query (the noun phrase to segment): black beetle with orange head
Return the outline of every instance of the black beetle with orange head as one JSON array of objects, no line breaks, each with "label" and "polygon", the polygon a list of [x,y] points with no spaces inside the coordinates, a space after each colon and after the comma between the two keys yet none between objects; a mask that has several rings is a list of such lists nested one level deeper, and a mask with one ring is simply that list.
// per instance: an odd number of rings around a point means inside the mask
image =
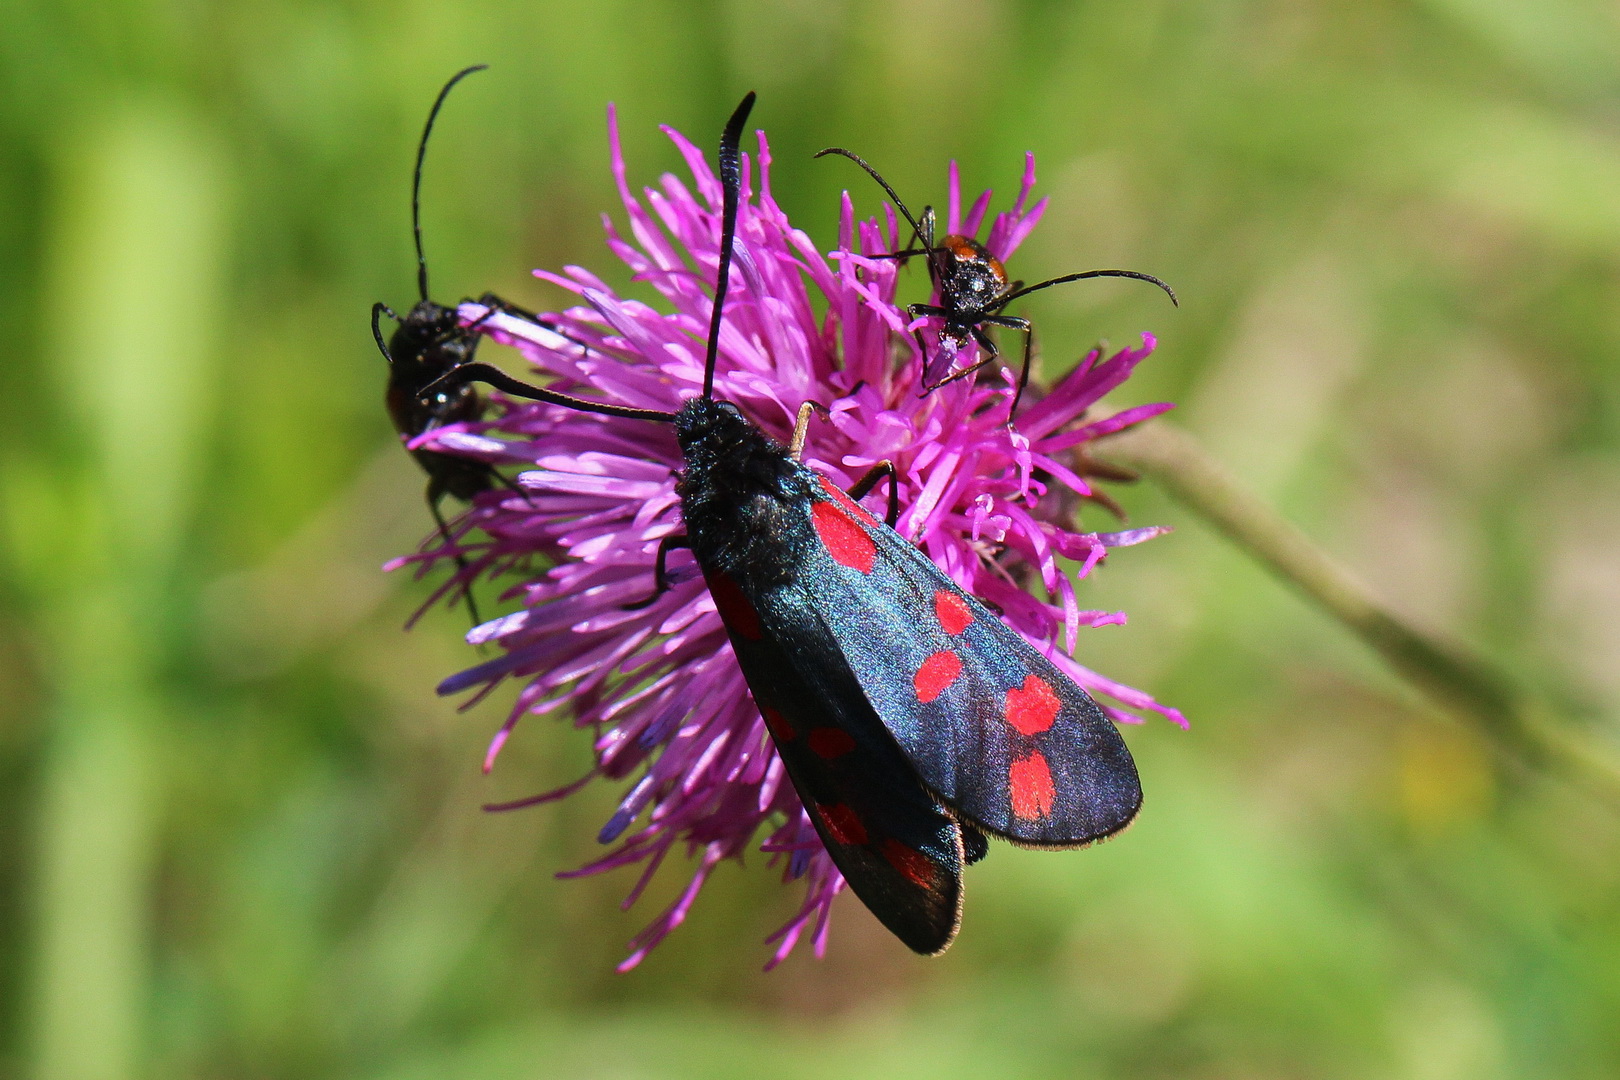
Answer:
[{"label": "black beetle with orange head", "polygon": [[[479,323],[463,324],[456,306],[440,305],[429,298],[428,266],[424,255],[420,217],[420,198],[424,159],[435,121],[451,90],[466,76],[487,69],[482,63],[460,70],[443,85],[430,110],[417,149],[412,183],[411,216],[417,266],[419,300],[402,317],[381,301],[372,306],[371,326],[376,345],[390,366],[385,402],[397,431],[409,441],[437,427],[482,419],[487,404],[471,382],[444,381],[445,375],[473,361],[479,340]],[[467,503],[499,484],[520,490],[487,462],[417,447],[409,452],[428,476],[426,501],[444,543],[452,544],[452,530],[440,509],[446,495]],[[486,293],[477,301],[487,309],[480,322],[498,313],[511,315],[556,332],[554,324],[491,293]],[[475,625],[482,621],[470,589],[464,582],[462,592]],[[469,576],[466,557],[458,553],[451,555],[463,580]],[[398,324],[385,342],[381,321],[384,315]]]},{"label": "black beetle with orange head", "polygon": [[[919,326],[913,333],[924,360],[922,386],[925,393],[973,373],[999,356],[999,348],[985,328],[995,325],[1025,333],[1023,361],[1009,417],[1015,413],[1031,371],[1033,334],[1029,319],[1001,314],[1013,301],[1055,285],[1089,278],[1120,277],[1145,281],[1159,287],[1177,304],[1176,294],[1166,282],[1152,275],[1131,270],[1101,269],[1068,274],[1027,286],[1022,281],[1010,281],[1002,262],[974,238],[950,233],[935,243],[935,215],[932,207],[926,207],[920,221],[914,217],[888,182],[862,158],[847,149],[832,147],[817,152],[816,157],[835,154],[849,158],[867,172],[887,193],[910,226],[918,246],[878,256],[903,260],[918,255],[927,256],[930,279],[939,299],[939,304],[911,304],[906,308],[913,320],[930,316],[943,320],[932,359]],[[956,358],[972,341],[980,346],[981,356],[969,366],[954,368]]]}]

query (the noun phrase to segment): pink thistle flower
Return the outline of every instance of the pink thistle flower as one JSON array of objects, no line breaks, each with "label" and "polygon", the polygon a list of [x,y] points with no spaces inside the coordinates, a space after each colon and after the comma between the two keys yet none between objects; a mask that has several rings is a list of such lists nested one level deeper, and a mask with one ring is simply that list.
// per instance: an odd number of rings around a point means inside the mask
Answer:
[{"label": "pink thistle flower", "polygon": [[[682,458],[669,426],[580,412],[546,404],[505,402],[497,419],[433,429],[411,445],[519,467],[522,493],[496,490],[481,496],[454,540],[397,563],[466,559],[467,568],[448,588],[479,575],[550,566],[511,590],[521,609],[475,628],[467,640],[498,645],[503,653],[443,681],[438,692],[487,691],[509,677],[524,687],[486,754],[486,772],[521,718],[560,711],[594,733],[595,768],[565,788],[504,805],[508,809],[562,798],[597,778],[630,783],[598,837],[609,853],[564,877],[640,865],[628,908],[677,845],[698,859],[690,885],[635,938],[619,970],[629,970],[683,921],[714,866],[756,847],[805,889],[798,912],[769,938],[776,946],[768,968],[782,961],[807,932],[822,956],[833,898],[845,886],[786,777],[695,563],[678,551],[669,558],[670,589],[646,607],[627,607],[651,596],[658,541],[682,530],[676,480]],[[1080,427],[1074,423],[1155,348],[1153,337],[1108,356],[1096,349],[1008,426],[1012,384],[962,380],[920,395],[921,366],[902,349],[909,317],[895,300],[898,266],[875,255],[896,249],[896,221],[857,221],[845,194],[838,251],[829,257],[789,221],[770,194],[770,150],[761,132],[757,161],[746,161],[732,282],[720,338],[716,393],[783,442],[803,401],[824,403],[829,416],[811,423],[804,461],[846,487],[878,460],[893,461],[903,510],[897,527],[963,587],[1001,609],[1007,621],[1093,695],[1115,721],[1134,724],[1153,711],[1185,726],[1180,713],[1075,661],[1080,628],[1124,622],[1124,614],[1081,609],[1073,585],[1113,548],[1138,543],[1165,531],[1083,532],[1070,527],[1077,498],[1106,499],[1087,477],[1086,442],[1168,410],[1169,404],[1144,405]],[[671,174],[636,196],[628,185],[614,114],[609,110],[612,165],[628,220],[628,238],[604,215],[609,249],[663,297],[669,312],[620,296],[584,267],[535,274],[577,295],[579,305],[548,316],[568,337],[472,303],[459,309],[463,322],[518,350],[561,392],[671,413],[700,391],[719,240],[720,185],[697,146],[665,127],[691,172],[690,184]],[[1032,155],[1015,206],[994,217],[986,246],[1003,260],[1027,237],[1045,209],[1045,199],[1025,210],[1035,180]],[[988,191],[961,217],[960,185],[952,164],[949,228],[976,235],[990,206]],[[486,539],[462,539],[476,525]]]}]

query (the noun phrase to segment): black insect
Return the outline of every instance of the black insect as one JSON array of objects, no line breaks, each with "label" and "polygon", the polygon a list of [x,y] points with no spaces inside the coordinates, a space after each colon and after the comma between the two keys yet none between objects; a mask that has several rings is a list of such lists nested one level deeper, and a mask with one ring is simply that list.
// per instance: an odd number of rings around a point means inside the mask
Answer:
[{"label": "black insect", "polygon": [[[1002,263],[974,238],[950,233],[935,243],[935,215],[932,206],[926,207],[919,223],[887,181],[861,157],[846,149],[834,147],[818,151],[817,158],[834,153],[851,159],[883,187],[913,230],[912,239],[921,245],[878,256],[903,260],[920,254],[927,257],[930,280],[939,297],[940,304],[911,304],[907,309],[912,318],[935,317],[944,320],[937,336],[938,349],[930,360],[920,327],[913,332],[924,361],[922,385],[925,393],[977,371],[1000,355],[997,344],[984,328],[991,325],[1022,331],[1026,335],[1023,361],[1009,417],[1015,413],[1031,371],[1033,333],[1028,319],[1001,314],[1009,304],[1027,295],[1058,284],[1090,278],[1119,277],[1141,280],[1158,286],[1178,305],[1175,293],[1167,283],[1152,275],[1131,270],[1103,269],[1067,274],[1029,286],[1010,280]],[[974,364],[954,369],[956,358],[971,340],[980,346],[981,354]]]},{"label": "black insect", "polygon": [[[480,337],[476,327],[461,324],[456,308],[440,305],[429,299],[428,270],[423,248],[419,206],[424,157],[434,123],[450,91],[465,77],[488,67],[476,64],[459,71],[441,88],[424,125],[414,165],[411,212],[420,299],[403,318],[382,302],[373,305],[371,323],[376,344],[389,364],[386,406],[398,432],[409,439],[446,424],[480,420],[486,404],[471,382],[439,382],[447,373],[473,359]],[[453,536],[439,506],[446,495],[470,503],[482,492],[511,482],[488,463],[425,449],[412,449],[411,453],[429,477],[425,500],[441,535],[448,544]],[[545,320],[488,292],[477,301],[491,313],[504,312],[553,329]],[[462,590],[474,624],[481,622],[470,586]],[[385,343],[380,321],[385,315],[399,324]],[[458,554],[454,560],[461,571],[467,571],[466,560]]]},{"label": "black insect", "polygon": [[[686,466],[677,488],[687,535],[663,540],[654,563],[655,589],[667,588],[663,566],[670,549],[688,548],[701,569],[752,696],[826,850],[857,896],[910,949],[931,955],[946,949],[960,924],[963,866],[985,854],[987,833],[1032,847],[1074,847],[1114,835],[1134,818],[1142,798],[1134,763],[1116,728],[1087,694],[891,527],[898,513],[891,465],[881,462],[847,492],[799,461],[813,406],[803,406],[789,446],[771,439],[733,404],[714,397],[714,377],[740,197],[740,135],[755,96],[746,96],[722,136],[718,167],[723,188],[721,243],[702,392],[674,413],[606,404],[527,385],[486,364],[470,363],[450,373],[445,382],[477,379],[513,395],[584,411],[672,424]],[[889,522],[879,522],[857,502],[886,475],[890,481]]]}]

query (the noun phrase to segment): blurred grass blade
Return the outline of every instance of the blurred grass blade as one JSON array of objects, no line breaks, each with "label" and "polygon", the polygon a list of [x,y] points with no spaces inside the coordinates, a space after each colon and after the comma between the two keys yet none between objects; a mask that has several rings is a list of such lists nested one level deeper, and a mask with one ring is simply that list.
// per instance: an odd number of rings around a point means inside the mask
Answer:
[{"label": "blurred grass blade", "polygon": [[1310,597],[1367,643],[1398,672],[1443,707],[1472,721],[1514,762],[1563,768],[1620,806],[1620,761],[1576,732],[1552,720],[1542,708],[1530,702],[1507,675],[1459,645],[1437,639],[1394,614],[1370,590],[1212,458],[1191,434],[1157,419],[1113,436],[1106,446],[1111,457],[1146,474],[1251,556]]},{"label": "blurred grass blade", "polygon": [[[42,787],[34,1048],[35,1076],[79,1080],[121,1080],[144,1072],[155,819],[161,783],[151,750],[158,718],[174,714],[156,675],[166,588],[185,537],[208,416],[210,337],[220,307],[221,201],[214,155],[186,117],[159,105],[132,105],[92,124],[68,127],[60,164],[64,194],[54,226],[47,306],[61,343],[59,392],[80,452],[41,482],[7,494],[13,531],[41,561],[26,581],[47,613],[47,666],[53,703]],[[27,500],[57,505],[28,513]]]}]

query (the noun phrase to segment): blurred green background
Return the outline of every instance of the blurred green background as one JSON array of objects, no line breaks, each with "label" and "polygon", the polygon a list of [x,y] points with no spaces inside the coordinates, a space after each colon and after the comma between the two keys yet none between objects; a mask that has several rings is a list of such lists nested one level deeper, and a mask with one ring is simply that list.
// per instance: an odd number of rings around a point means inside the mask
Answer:
[{"label": "blurred green background", "polygon": [[770,872],[721,867],[690,920],[633,975],[612,974],[626,942],[685,878],[679,866],[628,916],[616,908],[629,876],[560,883],[551,874],[587,859],[615,795],[604,786],[557,807],[489,817],[477,805],[571,779],[589,761],[585,738],[551,721],[525,726],[490,779],[477,766],[503,702],[458,715],[431,687],[470,659],[462,610],[440,608],[401,633],[431,585],[376,570],[428,532],[421,476],[398,448],[381,406],[384,366],[368,336],[369,303],[413,300],[407,185],[416,136],[436,88],[461,65],[491,63],[448,102],[428,163],[423,221],[439,300],[492,289],[536,307],[562,300],[526,270],[579,261],[623,282],[602,248],[598,213],[616,209],[604,144],[604,103],[618,102],[633,184],[678,164],[655,125],[673,123],[707,147],[742,90],[759,89],[781,203],[828,248],[841,187],[871,212],[877,191],[845,163],[809,160],[832,141],[862,150],[915,202],[940,201],[951,156],[970,187],[1010,192],[1030,148],[1053,209],[1014,267],[1023,278],[1118,264],[1164,275],[1185,298],[1181,311],[1128,282],[1055,289],[1029,301],[1051,373],[1094,341],[1156,330],[1163,344],[1117,402],[1172,398],[1211,450],[1418,623],[1476,645],[1575,724],[1612,737],[1620,705],[1620,12],[1601,0],[905,0],[199,4],[22,0],[0,26],[0,689],[0,1078],[819,1077],[1535,1078],[1620,1076],[1620,864],[1615,815],[1557,777],[1501,772],[1470,728],[1435,714],[1351,637],[1146,485],[1124,492],[1134,522],[1176,525],[1174,535],[1115,556],[1082,594],[1133,622],[1087,634],[1083,659],[1186,710],[1190,733],[1160,722],[1129,731],[1149,800],[1131,833],[1089,853],[996,852],[970,875],[964,933],[944,959],[912,958],[851,901],[836,913],[830,955],[762,975],[763,938],[798,901]]}]

